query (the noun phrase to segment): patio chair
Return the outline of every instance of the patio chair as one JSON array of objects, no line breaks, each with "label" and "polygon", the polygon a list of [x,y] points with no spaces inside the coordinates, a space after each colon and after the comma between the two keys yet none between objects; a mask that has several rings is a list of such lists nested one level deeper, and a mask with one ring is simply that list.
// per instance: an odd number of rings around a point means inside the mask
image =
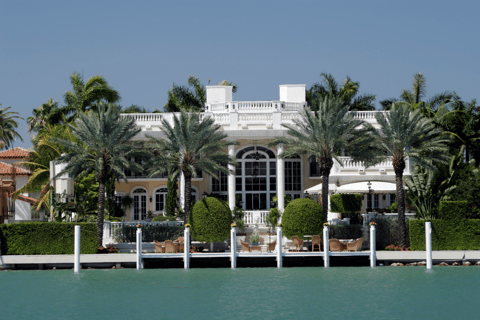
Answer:
[{"label": "patio chair", "polygon": [[321,248],[321,236],[319,235],[313,235],[312,238],[312,252],[314,251],[314,247],[317,246],[318,246],[318,250],[321,251],[322,251]]},{"label": "patio chair", "polygon": [[298,253],[300,249],[303,250],[303,239],[300,239],[296,236],[292,236],[291,238],[293,241],[293,247],[294,245],[297,251]]},{"label": "patio chair", "polygon": [[250,252],[250,244],[245,242],[241,240],[240,239],[242,249],[242,253],[244,251]]},{"label": "patio chair", "polygon": [[177,243],[175,243],[171,240],[165,240],[165,252],[168,253],[178,253],[179,251],[179,247]]},{"label": "patio chair", "polygon": [[165,243],[162,243],[158,241],[154,240],[155,250],[156,253],[165,253]]},{"label": "patio chair", "polygon": [[180,246],[183,246],[184,244],[184,237],[179,237],[174,241],[178,242]]},{"label": "patio chair", "polygon": [[330,239],[329,242],[330,251],[342,251],[347,249],[346,245],[341,242],[337,239]]},{"label": "patio chair", "polygon": [[276,240],[275,240],[272,242],[267,244],[268,246],[267,250],[270,251],[274,251],[276,246]]},{"label": "patio chair", "polygon": [[357,251],[361,250],[361,249],[363,242],[364,238],[360,238],[355,241],[351,242],[350,242],[346,244],[347,248],[347,251]]}]

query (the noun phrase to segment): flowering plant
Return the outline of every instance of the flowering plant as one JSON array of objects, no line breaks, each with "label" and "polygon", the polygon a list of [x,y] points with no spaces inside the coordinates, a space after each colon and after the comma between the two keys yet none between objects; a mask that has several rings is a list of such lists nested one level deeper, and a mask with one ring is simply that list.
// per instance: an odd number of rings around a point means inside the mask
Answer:
[{"label": "flowering plant", "polygon": [[327,226],[329,225],[328,222],[326,222],[322,225]]},{"label": "flowering plant", "polygon": [[372,226],[377,226],[377,223],[375,222],[370,222],[369,225]]},{"label": "flowering plant", "polygon": [[232,228],[237,226],[236,223],[232,223],[231,226]]},{"label": "flowering plant", "polygon": [[276,224],[280,227],[282,227],[284,225],[281,223]]},{"label": "flowering plant", "polygon": [[140,228],[142,227],[142,224],[139,224],[135,227]]},{"label": "flowering plant", "polygon": [[192,226],[188,223],[186,224],[185,225],[186,228],[190,228]]}]

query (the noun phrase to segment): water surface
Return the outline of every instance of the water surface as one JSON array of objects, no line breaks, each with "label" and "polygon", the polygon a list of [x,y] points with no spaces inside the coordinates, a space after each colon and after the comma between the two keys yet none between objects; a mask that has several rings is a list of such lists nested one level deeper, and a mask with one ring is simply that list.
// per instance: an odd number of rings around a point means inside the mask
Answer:
[{"label": "water surface", "polygon": [[434,267],[432,273],[426,273],[424,267],[379,267],[375,269],[364,267],[338,268],[246,268],[234,270],[226,269],[151,269],[81,270],[80,275],[74,275],[72,270],[13,271],[0,271],[0,319],[263,319],[456,319],[477,318],[480,311],[479,295],[480,267],[465,267]]}]

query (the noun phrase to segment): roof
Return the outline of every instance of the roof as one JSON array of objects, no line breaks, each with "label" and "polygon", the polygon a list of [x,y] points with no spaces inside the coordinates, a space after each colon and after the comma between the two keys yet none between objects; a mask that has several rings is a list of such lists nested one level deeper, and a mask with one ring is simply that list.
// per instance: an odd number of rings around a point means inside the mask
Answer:
[{"label": "roof", "polygon": [[0,159],[23,159],[29,156],[29,155],[31,151],[27,149],[20,147],[14,147],[16,148],[9,149],[2,151],[0,151]]},{"label": "roof", "polygon": [[31,171],[27,169],[18,166],[12,166],[14,165],[1,161],[0,162],[0,175],[12,175],[15,171],[15,175],[27,175],[31,174]]},{"label": "roof", "polygon": [[18,195],[16,199],[29,203],[33,205],[37,202],[37,199],[30,197],[22,195]]}]

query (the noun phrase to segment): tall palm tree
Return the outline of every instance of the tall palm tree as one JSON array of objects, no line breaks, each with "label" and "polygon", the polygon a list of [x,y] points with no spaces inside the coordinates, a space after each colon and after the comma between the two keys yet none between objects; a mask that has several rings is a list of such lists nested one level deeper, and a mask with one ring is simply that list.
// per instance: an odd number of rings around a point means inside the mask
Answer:
[{"label": "tall palm tree", "polygon": [[104,101],[111,103],[119,102],[121,98],[118,92],[110,86],[103,76],[94,76],[90,78],[85,82],[82,75],[77,72],[73,72],[70,78],[71,83],[73,87],[73,91],[67,91],[64,96],[66,107],[70,113],[74,113],[74,118],[76,118],[79,111],[86,111],[91,108],[95,108],[95,102]]},{"label": "tall palm tree", "polygon": [[23,140],[20,134],[16,130],[18,127],[18,123],[16,119],[25,120],[19,116],[17,112],[7,111],[12,107],[9,107],[0,109],[0,149],[7,148],[11,147],[17,136],[22,142]]},{"label": "tall palm tree", "polygon": [[34,132],[39,132],[43,128],[48,125],[53,125],[60,124],[64,120],[67,113],[67,109],[63,107],[58,107],[58,102],[51,97],[47,102],[32,110],[33,116],[27,117],[27,128],[29,133]]},{"label": "tall palm tree", "polygon": [[445,91],[434,95],[430,98],[426,100],[427,92],[426,78],[420,71],[414,75],[411,90],[407,90],[403,89],[399,99],[395,98],[389,98],[379,102],[382,106],[384,110],[389,110],[392,106],[393,103],[404,103],[411,106],[412,109],[420,109],[424,115],[431,117],[443,104],[450,102],[454,98],[455,94],[454,92]]},{"label": "tall palm tree", "polygon": [[191,202],[191,179],[197,176],[197,170],[202,170],[216,179],[219,171],[226,174],[230,173],[226,166],[229,164],[236,164],[235,159],[231,158],[225,151],[228,145],[233,143],[225,140],[227,136],[221,129],[220,125],[214,123],[213,118],[205,118],[201,120],[199,113],[188,113],[184,110],[180,110],[181,112],[179,116],[174,117],[173,125],[163,119],[161,129],[165,136],[164,138],[158,139],[151,137],[150,149],[153,155],[147,165],[149,172],[149,176],[158,175],[168,171],[169,175],[176,178],[182,173],[185,179],[185,195],[184,222],[188,222],[188,216],[190,212]]},{"label": "tall palm tree", "polygon": [[95,172],[99,187],[97,222],[97,238],[98,246],[102,245],[105,202],[105,186],[107,180],[113,173],[127,182],[127,178],[123,170],[124,168],[139,172],[143,171],[142,167],[133,160],[135,156],[142,155],[141,150],[134,145],[127,142],[141,131],[135,124],[133,118],[120,118],[121,109],[114,105],[100,102],[87,113],[80,112],[73,126],[69,125],[73,134],[77,141],[62,139],[52,139],[63,147],[66,153],[57,158],[57,163],[67,163],[65,168],[58,176],[68,173],[71,177],[77,177],[82,174]]},{"label": "tall palm tree", "polygon": [[334,163],[334,159],[343,165],[341,158],[342,153],[349,155],[356,161],[365,161],[368,163],[372,162],[372,156],[370,151],[374,138],[371,132],[375,129],[362,120],[355,119],[353,114],[348,112],[349,106],[345,104],[343,100],[332,98],[328,96],[318,105],[318,111],[313,113],[305,110],[300,114],[300,118],[295,120],[293,125],[281,124],[288,129],[288,136],[275,138],[269,145],[273,147],[280,143],[285,144],[285,151],[281,156],[286,158],[300,154],[306,154],[314,156],[317,160],[322,178],[322,206],[326,218],[328,210],[328,190],[329,176]]},{"label": "tall palm tree", "polygon": [[[191,75],[187,79],[188,86],[179,86],[174,83],[168,93],[168,101],[164,108],[164,112],[178,112],[182,110],[197,112],[201,112],[205,106],[206,100],[206,89],[197,76]],[[218,85],[233,86],[232,92],[235,93],[237,90],[237,85],[223,79]]]},{"label": "tall palm tree", "polygon": [[447,144],[449,140],[446,136],[442,134],[442,130],[435,126],[432,120],[422,115],[421,110],[412,110],[411,106],[402,104],[398,106],[394,104],[389,113],[380,113],[376,114],[376,119],[382,130],[374,131],[377,139],[376,147],[379,155],[375,161],[382,161],[387,157],[391,157],[396,178],[397,205],[399,223],[400,241],[400,246],[406,247],[405,203],[405,198],[403,184],[403,173],[405,169],[407,158],[419,165],[425,168],[435,168],[434,163],[447,163],[449,159]]},{"label": "tall palm tree", "polygon": [[321,73],[322,81],[321,83],[315,83],[306,93],[306,99],[312,110],[318,110],[318,104],[322,102],[328,96],[333,98],[342,100],[349,106],[349,110],[376,110],[374,105],[376,97],[372,94],[368,94],[358,95],[360,83],[352,81],[348,75],[341,86],[338,83],[331,74]]}]

